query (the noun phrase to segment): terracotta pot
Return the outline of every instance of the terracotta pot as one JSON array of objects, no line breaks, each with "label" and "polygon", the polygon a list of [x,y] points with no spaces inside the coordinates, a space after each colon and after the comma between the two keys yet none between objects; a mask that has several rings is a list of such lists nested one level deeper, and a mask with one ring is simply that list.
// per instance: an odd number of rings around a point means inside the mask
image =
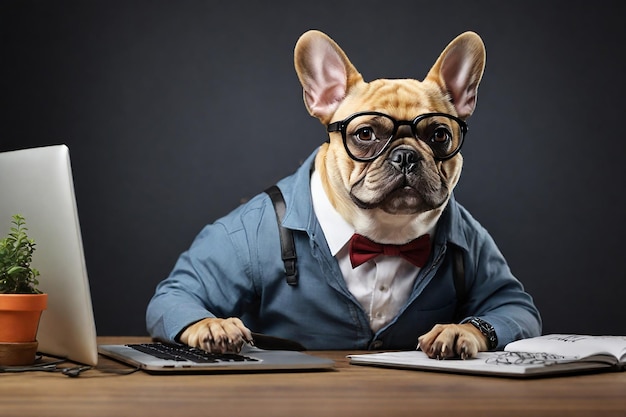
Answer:
[{"label": "terracotta pot", "polygon": [[0,365],[28,365],[34,363],[37,346],[36,336],[41,315],[47,306],[47,294],[0,294]]}]

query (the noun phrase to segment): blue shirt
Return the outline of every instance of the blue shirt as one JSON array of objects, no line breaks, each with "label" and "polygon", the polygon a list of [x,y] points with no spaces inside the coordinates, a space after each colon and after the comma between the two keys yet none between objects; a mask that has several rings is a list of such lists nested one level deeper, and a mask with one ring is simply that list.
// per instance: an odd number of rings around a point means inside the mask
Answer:
[{"label": "blue shirt", "polygon": [[[287,206],[283,224],[293,231],[297,254],[298,286],[286,284],[275,212],[269,198],[265,193],[259,194],[224,217],[203,228],[188,250],[180,256],[169,277],[160,283],[148,305],[146,317],[148,331],[152,337],[173,342],[188,325],[207,317],[239,317],[252,331],[295,340],[312,350],[335,349],[415,349],[418,337],[439,323],[459,322],[473,316],[481,318],[495,326],[499,348],[514,340],[541,335],[541,319],[530,295],[525,292],[523,286],[512,274],[503,256],[486,230],[452,196],[439,221],[429,261],[419,272],[409,298],[396,317],[375,333],[371,330],[367,313],[347,288],[336,260],[331,254],[313,209],[310,188],[310,178],[315,156],[314,152],[294,174],[278,182]],[[467,296],[458,307],[453,279],[452,262],[447,253],[449,245],[455,245],[464,252]]]}]

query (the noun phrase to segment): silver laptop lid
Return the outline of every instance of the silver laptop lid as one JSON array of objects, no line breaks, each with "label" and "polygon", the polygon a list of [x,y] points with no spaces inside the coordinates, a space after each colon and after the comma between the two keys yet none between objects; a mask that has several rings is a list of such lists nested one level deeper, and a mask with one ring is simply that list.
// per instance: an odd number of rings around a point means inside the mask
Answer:
[{"label": "silver laptop lid", "polygon": [[73,361],[90,365],[97,365],[97,348],[96,331],[75,196],[68,148],[64,145],[51,146],[0,153],[0,236],[9,230],[11,218],[15,213],[25,216],[29,237],[35,240],[36,246],[32,264],[40,271],[40,290],[48,294],[48,306],[42,315],[37,337],[40,352],[65,357]]}]

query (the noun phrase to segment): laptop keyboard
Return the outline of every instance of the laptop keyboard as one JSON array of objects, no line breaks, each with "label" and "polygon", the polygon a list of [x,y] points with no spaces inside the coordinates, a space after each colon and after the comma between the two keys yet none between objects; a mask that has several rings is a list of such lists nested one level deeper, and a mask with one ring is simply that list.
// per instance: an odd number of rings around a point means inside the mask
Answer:
[{"label": "laptop keyboard", "polygon": [[240,362],[251,362],[258,361],[258,359],[253,358],[239,354],[229,353],[211,353],[203,350],[185,346],[180,346],[168,345],[160,343],[144,343],[140,344],[129,344],[126,346],[158,358],[177,361],[190,361],[198,363]]}]

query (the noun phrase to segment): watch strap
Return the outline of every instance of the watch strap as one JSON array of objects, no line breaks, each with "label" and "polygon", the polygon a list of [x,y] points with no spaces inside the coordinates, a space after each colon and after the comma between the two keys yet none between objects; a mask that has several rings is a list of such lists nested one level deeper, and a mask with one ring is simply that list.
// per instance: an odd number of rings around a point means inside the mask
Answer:
[{"label": "watch strap", "polygon": [[479,330],[485,337],[487,341],[487,350],[491,351],[496,349],[498,345],[498,341],[496,333],[494,327],[489,323],[477,317],[472,317],[466,322],[471,324]]}]

